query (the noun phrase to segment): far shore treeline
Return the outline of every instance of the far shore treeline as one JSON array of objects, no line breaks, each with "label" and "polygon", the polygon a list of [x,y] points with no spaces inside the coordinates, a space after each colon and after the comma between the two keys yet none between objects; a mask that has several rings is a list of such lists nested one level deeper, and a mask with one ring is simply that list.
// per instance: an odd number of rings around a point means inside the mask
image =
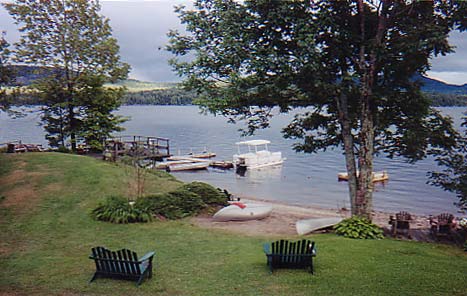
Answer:
[{"label": "far shore treeline", "polygon": [[[122,102],[123,105],[192,105],[194,100],[195,96],[192,92],[186,91],[175,86],[166,88],[160,89],[137,91],[127,91],[123,97]],[[18,96],[14,105],[18,106],[27,105],[41,105],[41,99],[30,93],[24,93]]]},{"label": "far shore treeline", "polygon": [[[122,100],[122,105],[189,105],[193,104],[196,98],[196,94],[191,91],[187,91],[179,87],[177,83],[167,83],[145,82],[132,79],[128,79],[114,84],[109,84],[108,87],[119,86],[124,86],[127,90]],[[432,106],[440,107],[451,106],[467,106],[467,85],[460,86],[447,84],[443,82],[425,77],[418,78],[423,84],[422,90],[432,103]],[[34,81],[46,77],[48,70],[40,67],[24,66],[13,66],[13,70],[16,74],[16,80],[10,85],[11,87],[28,86],[34,83]],[[41,105],[40,99],[32,94],[25,91],[17,98],[15,105]]]}]

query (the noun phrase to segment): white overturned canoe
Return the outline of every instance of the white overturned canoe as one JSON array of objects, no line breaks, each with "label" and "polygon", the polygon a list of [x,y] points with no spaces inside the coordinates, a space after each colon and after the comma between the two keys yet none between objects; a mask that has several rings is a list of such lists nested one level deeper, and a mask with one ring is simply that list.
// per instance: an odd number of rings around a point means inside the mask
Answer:
[{"label": "white overturned canoe", "polygon": [[343,220],[343,218],[339,217],[329,217],[325,218],[313,218],[309,219],[299,220],[296,223],[296,230],[299,235],[303,235],[314,231],[317,230],[329,227],[334,225],[337,224]]},{"label": "white overturned canoe", "polygon": [[269,216],[272,211],[272,207],[267,205],[255,204],[246,204],[238,203],[227,206],[223,208],[213,215],[213,220],[221,222],[228,221],[241,221],[252,220],[263,219]]}]

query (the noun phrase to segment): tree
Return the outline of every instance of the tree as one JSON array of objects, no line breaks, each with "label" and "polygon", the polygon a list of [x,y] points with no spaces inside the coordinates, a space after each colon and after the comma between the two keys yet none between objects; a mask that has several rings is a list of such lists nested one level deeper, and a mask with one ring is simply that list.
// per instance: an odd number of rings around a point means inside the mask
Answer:
[{"label": "tree", "polygon": [[37,89],[40,91],[44,106],[42,119],[51,145],[63,145],[68,138],[71,143],[71,147],[74,152],[79,139],[91,140],[92,145],[96,140],[119,128],[118,124],[122,122],[120,117],[111,115],[112,111],[120,105],[121,90],[112,90],[103,88],[104,82],[127,78],[129,65],[121,62],[118,54],[119,50],[116,39],[112,38],[109,20],[99,14],[100,5],[98,0],[56,0],[48,1],[18,0],[13,3],[4,4],[23,34],[16,46],[16,61],[29,64],[52,68],[51,75],[37,84]]},{"label": "tree", "polygon": [[310,153],[336,146],[343,147],[349,180],[349,190],[352,214],[369,217],[372,209],[372,182],[373,158],[376,153],[385,153],[388,157],[402,156],[412,162],[454,145],[456,133],[449,120],[430,108],[428,100],[421,95],[419,82],[411,79],[416,74],[423,74],[429,67],[429,60],[432,56],[450,53],[452,49],[447,40],[449,31],[454,28],[465,29],[466,2],[444,1],[366,1],[362,0],[332,1],[271,1],[265,0],[245,1],[197,0],[192,11],[179,6],[176,10],[189,35],[171,30],[168,48],[176,57],[170,62],[181,77],[185,77],[184,85],[189,89],[196,90],[201,99],[201,106],[207,111],[226,116],[233,122],[244,120],[247,125],[246,133],[252,134],[256,129],[267,127],[275,109],[285,113],[293,109],[304,110],[283,130],[285,137],[303,140],[293,146],[296,150]]},{"label": "tree", "polygon": [[[431,172],[430,175],[430,182],[431,184],[442,188],[447,191],[454,192],[460,200],[456,205],[463,210],[467,210],[467,131],[464,131],[464,136],[459,139],[455,149],[446,151],[436,158],[438,165],[442,167],[443,171]],[[467,117],[465,117],[462,126],[467,128]]]},{"label": "tree", "polygon": [[8,48],[9,44],[5,38],[6,32],[0,32],[0,112],[9,112],[9,109],[11,97],[7,93],[6,89],[4,87],[8,85],[13,79],[14,74],[9,65],[9,58],[10,52]]}]

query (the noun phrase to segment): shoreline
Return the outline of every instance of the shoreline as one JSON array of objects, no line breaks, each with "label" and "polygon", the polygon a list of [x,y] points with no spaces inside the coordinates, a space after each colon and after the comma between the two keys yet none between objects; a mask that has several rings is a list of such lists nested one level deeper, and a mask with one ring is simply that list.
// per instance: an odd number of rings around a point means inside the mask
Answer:
[{"label": "shoreline", "polygon": [[[284,202],[272,200],[260,199],[252,197],[245,197],[240,199],[241,201],[250,202],[255,202],[267,204],[278,210],[279,213],[290,211],[290,214],[300,216],[300,212],[304,215],[302,219],[323,217],[340,216],[344,218],[349,218],[351,214],[349,209],[344,209],[328,208],[317,206],[306,206],[290,204]],[[378,211],[372,210],[372,222],[383,228],[391,228],[388,223],[390,215],[395,215],[396,213],[385,211]],[[413,219],[411,224],[411,228],[417,229],[430,227],[429,222],[429,215],[425,214],[416,214],[410,213]]]},{"label": "shoreline", "polygon": [[[240,202],[249,203],[264,204],[274,207],[270,216],[261,220],[238,221],[218,222],[213,221],[211,216],[204,216],[192,218],[192,223],[204,228],[220,229],[230,232],[239,233],[252,236],[257,235],[276,235],[299,236],[296,231],[295,224],[298,220],[313,218],[334,217],[339,216],[343,218],[350,218],[350,210],[344,209],[334,209],[324,208],[317,206],[305,206],[293,205],[282,202],[256,198],[249,196],[240,196]],[[412,215],[413,220],[410,224],[413,239],[423,241],[432,241],[429,237],[429,231],[430,227],[428,215]],[[389,225],[389,216],[396,214],[382,211],[372,211],[372,222],[384,229],[385,233],[389,233],[391,225]]]}]

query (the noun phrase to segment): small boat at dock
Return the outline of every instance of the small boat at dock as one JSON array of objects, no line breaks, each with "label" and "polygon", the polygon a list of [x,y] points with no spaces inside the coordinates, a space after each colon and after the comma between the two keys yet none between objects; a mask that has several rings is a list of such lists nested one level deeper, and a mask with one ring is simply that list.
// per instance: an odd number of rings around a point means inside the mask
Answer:
[{"label": "small boat at dock", "polygon": [[184,156],[177,156],[173,157],[169,157],[166,162],[157,163],[155,167],[157,169],[163,169],[169,172],[180,171],[200,170],[209,168],[210,163],[208,160],[195,158]]},{"label": "small boat at dock", "polygon": [[195,158],[211,158],[216,157],[216,153],[210,152],[203,152],[201,153],[195,154],[191,154],[188,156]]},{"label": "small boat at dock", "polygon": [[170,164],[166,167],[166,171],[170,172],[181,171],[185,171],[200,170],[207,169],[209,165],[209,162],[205,161],[207,162],[192,162],[182,163]]},{"label": "small boat at dock", "polygon": [[230,169],[234,167],[234,166],[233,162],[227,161],[212,161],[210,164],[211,167],[222,169]]},{"label": "small boat at dock", "polygon": [[[379,172],[373,172],[372,179],[373,182],[383,182],[388,180],[389,178],[389,176],[387,172],[386,171],[383,171]],[[338,181],[348,181],[349,178],[348,173],[338,173]],[[357,171],[357,175],[358,177],[358,173]]]}]

